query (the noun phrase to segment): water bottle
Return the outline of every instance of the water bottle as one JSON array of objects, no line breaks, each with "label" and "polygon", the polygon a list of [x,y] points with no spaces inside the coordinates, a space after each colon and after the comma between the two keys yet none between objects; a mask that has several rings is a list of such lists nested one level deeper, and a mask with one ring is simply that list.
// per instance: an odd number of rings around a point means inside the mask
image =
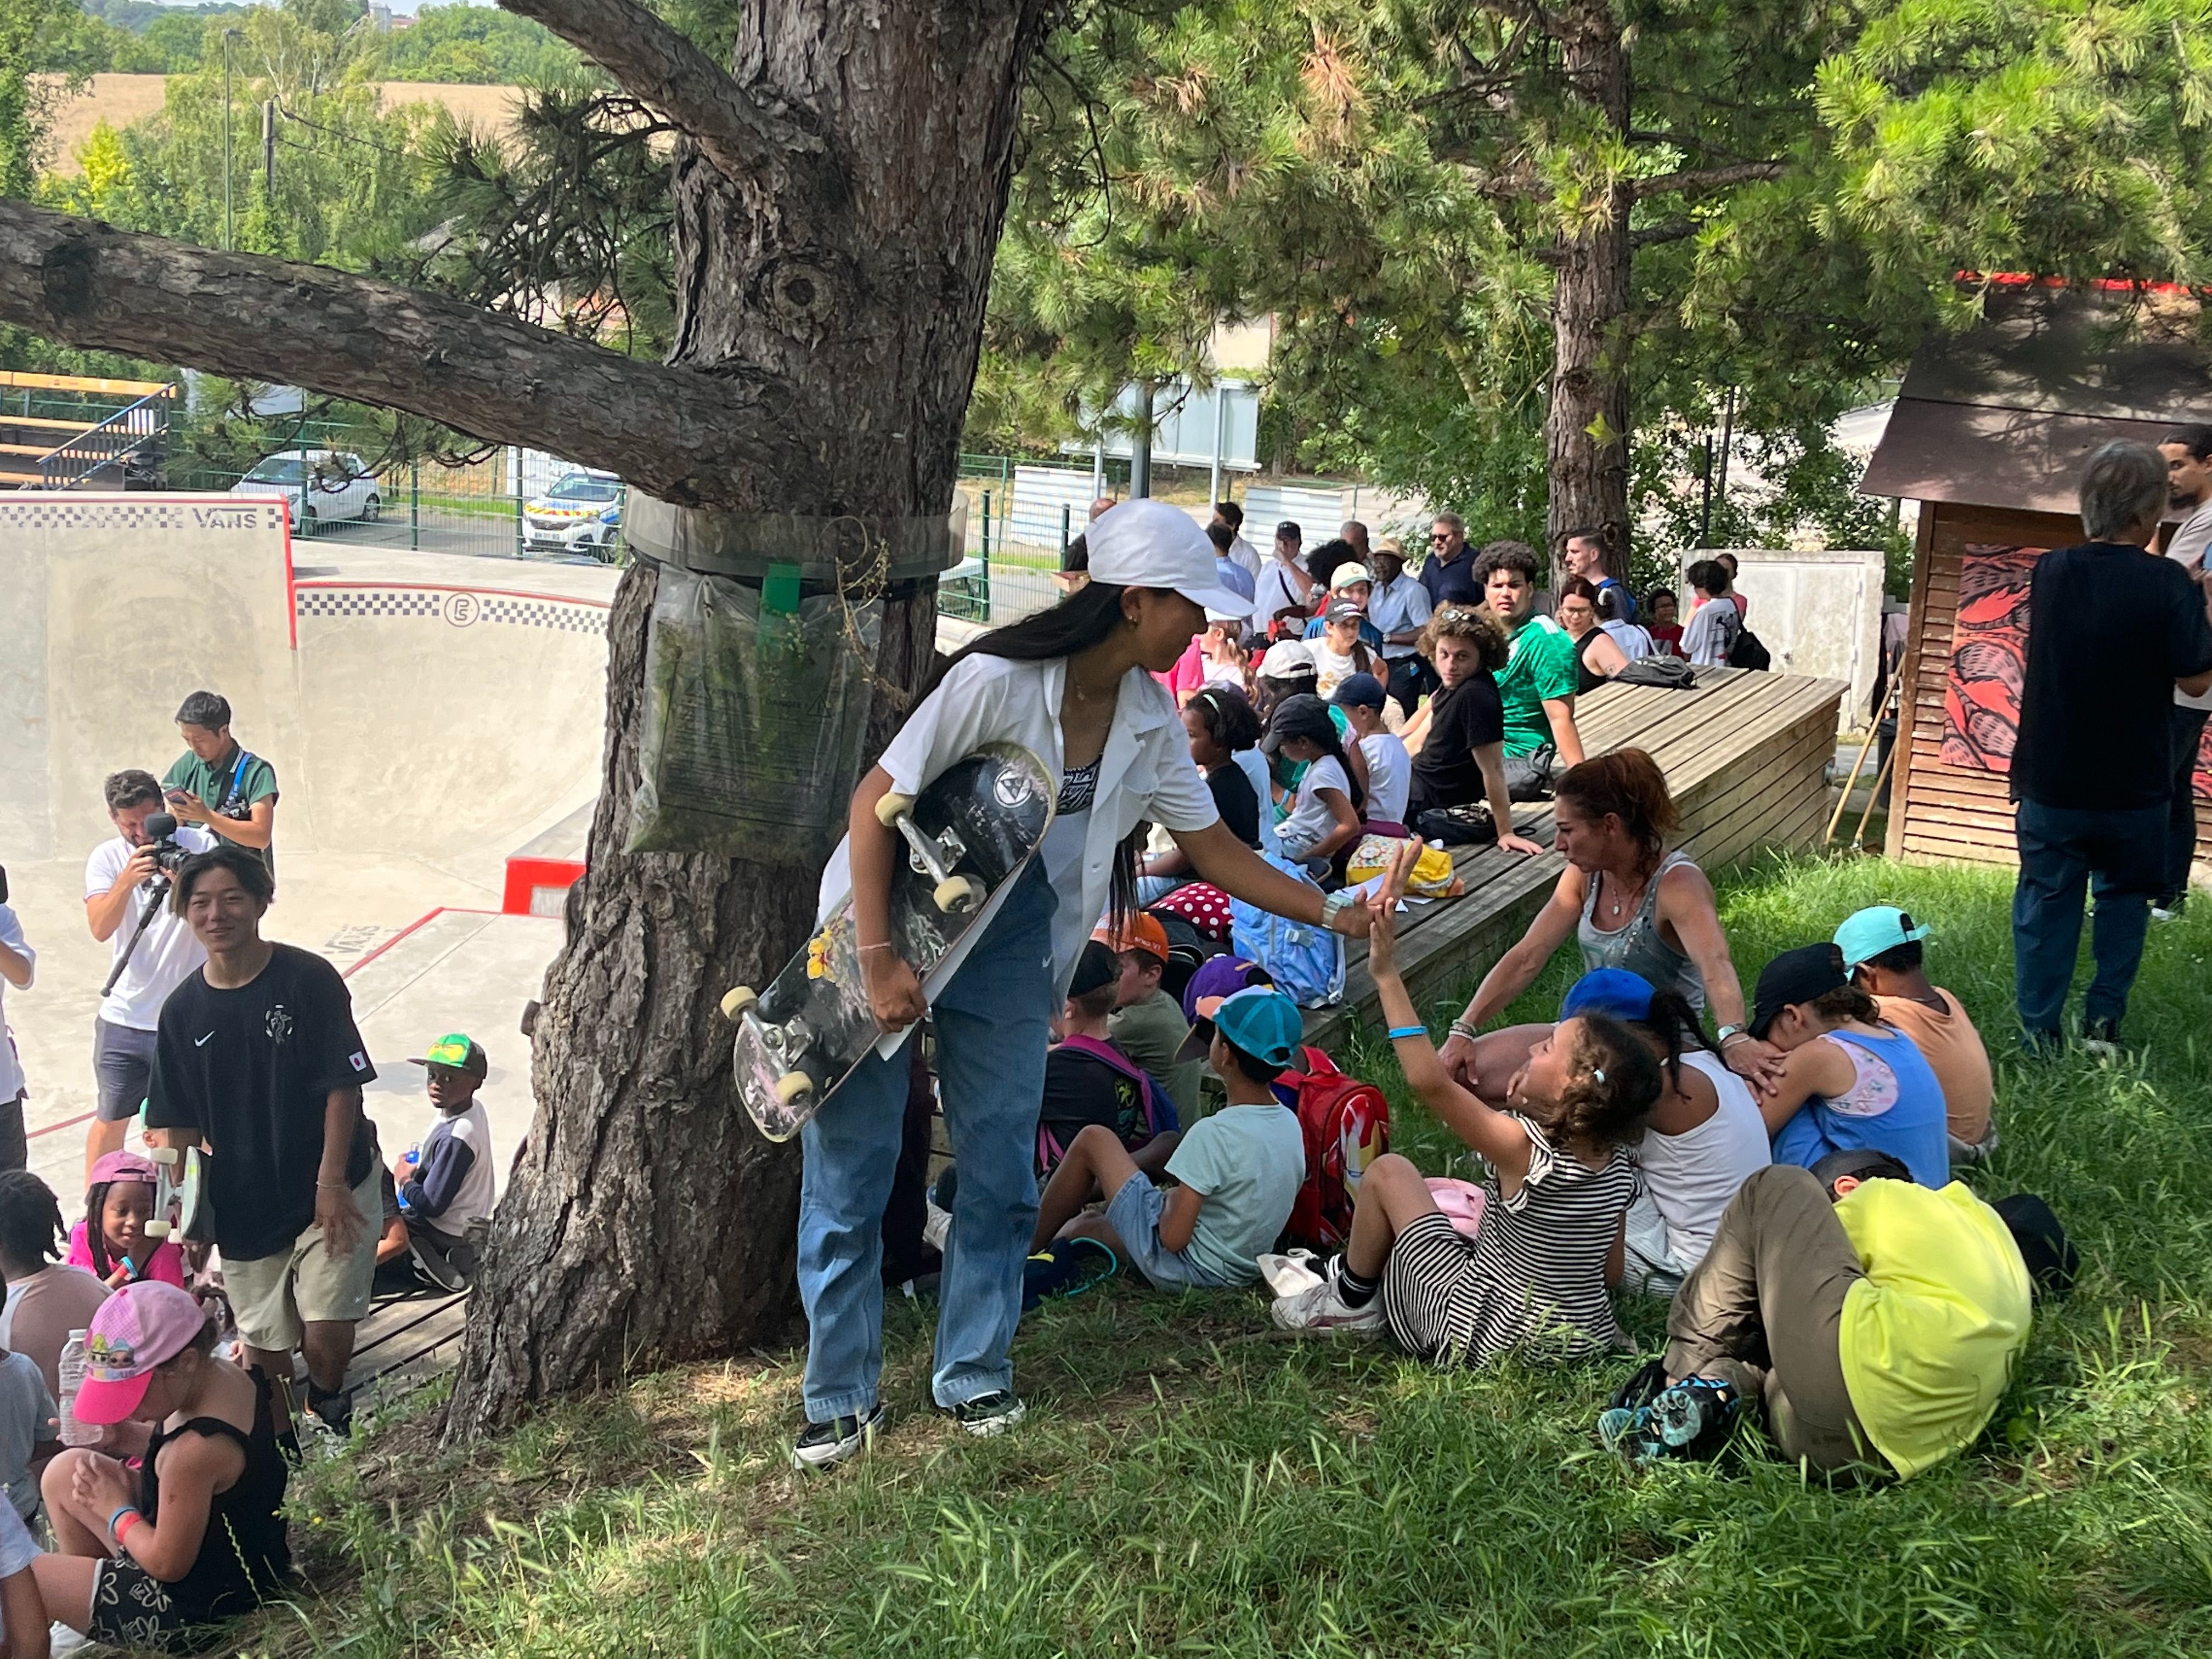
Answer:
[{"label": "water bottle", "polygon": [[99,1426],[80,1423],[74,1412],[74,1402],[88,1368],[87,1329],[72,1329],[58,1358],[58,1380],[60,1384],[60,1441],[66,1446],[85,1446],[100,1443],[103,1431]]}]

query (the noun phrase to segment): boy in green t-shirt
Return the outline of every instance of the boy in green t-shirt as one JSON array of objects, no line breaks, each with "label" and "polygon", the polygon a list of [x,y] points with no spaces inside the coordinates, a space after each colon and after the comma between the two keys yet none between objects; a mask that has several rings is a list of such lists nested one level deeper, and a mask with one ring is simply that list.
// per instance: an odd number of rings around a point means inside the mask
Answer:
[{"label": "boy in green t-shirt", "polygon": [[1540,562],[1534,550],[1520,542],[1503,540],[1487,544],[1477,558],[1474,576],[1483,586],[1486,603],[1512,644],[1509,664],[1494,677],[1503,705],[1505,730],[1504,752],[1508,757],[1526,756],[1548,743],[1555,747],[1561,766],[1577,765],[1585,757],[1573,714],[1577,678],[1575,641],[1554,621],[1534,613]]},{"label": "boy in green t-shirt", "polygon": [[268,761],[243,750],[230,735],[231,708],[221,695],[201,690],[185,698],[175,718],[188,751],[175,761],[163,778],[164,798],[177,818],[258,853],[273,877],[273,820],[279,792],[276,775]]}]

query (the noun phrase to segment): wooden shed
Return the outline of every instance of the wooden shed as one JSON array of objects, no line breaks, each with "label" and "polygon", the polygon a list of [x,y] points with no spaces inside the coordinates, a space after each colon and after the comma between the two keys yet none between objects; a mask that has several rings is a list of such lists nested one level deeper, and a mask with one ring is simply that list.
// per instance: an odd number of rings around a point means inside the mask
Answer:
[{"label": "wooden shed", "polygon": [[[2177,423],[2212,421],[2212,384],[2196,296],[2177,290],[2036,283],[2004,284],[1990,291],[1980,325],[1962,333],[1930,337],[1916,354],[1861,488],[1863,493],[1917,501],[1919,514],[1887,846],[1891,856],[2012,864],[2016,858],[2008,777],[2025,661],[2028,580],[2042,552],[2081,542],[2075,486],[2087,459],[2104,442],[2127,438],[2154,446]],[[2212,860],[2212,740],[2195,772],[2200,863]]]}]

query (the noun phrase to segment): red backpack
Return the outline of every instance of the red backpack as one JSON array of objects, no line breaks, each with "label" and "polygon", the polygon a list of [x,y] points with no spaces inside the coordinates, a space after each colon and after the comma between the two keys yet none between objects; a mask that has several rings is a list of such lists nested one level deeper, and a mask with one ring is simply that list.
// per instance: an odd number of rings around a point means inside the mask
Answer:
[{"label": "red backpack", "polygon": [[1277,1078],[1275,1088],[1297,1115],[1304,1139],[1307,1175],[1296,1197],[1285,1234],[1291,1244],[1322,1252],[1340,1249],[1350,1235],[1356,1191],[1364,1171],[1389,1149],[1389,1116],[1386,1098],[1376,1085],[1345,1076],[1316,1047],[1301,1046],[1305,1071],[1286,1070]]}]

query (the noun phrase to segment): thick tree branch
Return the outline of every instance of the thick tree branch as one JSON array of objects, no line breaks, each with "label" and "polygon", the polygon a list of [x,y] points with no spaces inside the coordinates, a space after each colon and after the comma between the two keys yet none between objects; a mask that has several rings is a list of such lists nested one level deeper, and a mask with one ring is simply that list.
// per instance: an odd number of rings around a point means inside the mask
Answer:
[{"label": "thick tree branch", "polygon": [[654,495],[681,505],[739,502],[741,481],[757,469],[802,465],[763,386],[642,362],[449,298],[320,267],[204,249],[0,199],[0,319],[56,340],[393,407],[455,427],[480,439],[540,447],[567,459],[616,471]]},{"label": "thick tree branch", "polygon": [[635,0],[499,0],[502,9],[538,22],[605,69],[626,91],[661,112],[690,135],[711,163],[734,183],[764,182],[774,191],[796,180],[818,191],[834,182],[834,169],[824,142],[784,108],[765,106],[679,31]]},{"label": "thick tree branch", "polygon": [[1698,193],[1729,188],[1743,184],[1775,179],[1789,170],[1786,161],[1760,161],[1702,169],[1686,170],[1637,180],[1632,188],[1636,199],[1641,200],[1661,195],[1676,193]]},{"label": "thick tree branch", "polygon": [[1632,231],[1629,239],[1632,250],[1678,241],[1694,234],[1699,227],[1696,221],[1680,219]]}]

